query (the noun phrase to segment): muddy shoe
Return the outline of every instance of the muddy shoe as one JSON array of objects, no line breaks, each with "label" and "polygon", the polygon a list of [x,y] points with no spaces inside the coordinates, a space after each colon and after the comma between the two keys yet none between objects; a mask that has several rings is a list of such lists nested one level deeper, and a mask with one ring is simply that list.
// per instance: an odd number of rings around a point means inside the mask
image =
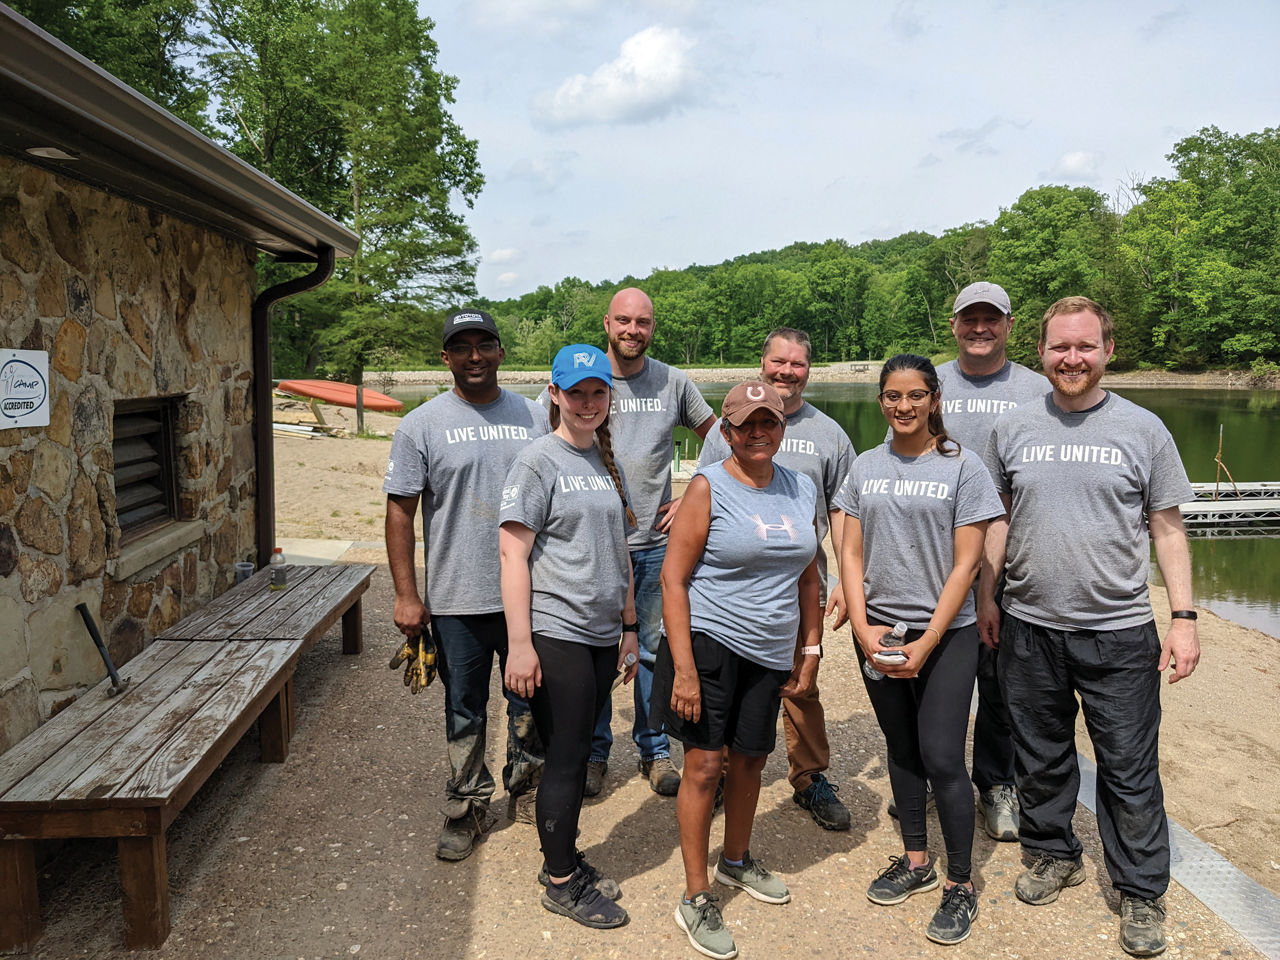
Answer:
[{"label": "muddy shoe", "polygon": [[931,920],[925,933],[929,940],[944,945],[953,945],[961,942],[969,937],[973,920],[977,918],[979,910],[976,893],[962,884],[957,884],[944,891],[941,904]]},{"label": "muddy shoe", "polygon": [[588,927],[603,929],[618,927],[626,923],[629,919],[626,911],[612,900],[604,896],[592,883],[590,876],[580,866],[564,885],[547,883],[541,898],[542,905],[550,911],[570,918]]},{"label": "muddy shoe", "polygon": [[983,827],[992,839],[1003,842],[1014,842],[1018,840],[1019,820],[1017,802],[1013,787],[1008,785],[998,785],[979,793],[978,806],[983,818]]},{"label": "muddy shoe", "polygon": [[508,817],[514,822],[536,825],[536,808],[537,786],[522,793],[508,796]]},{"label": "muddy shoe", "polygon": [[476,839],[483,831],[485,812],[473,808],[469,813],[457,818],[446,818],[438,839],[436,854],[437,858],[448,861],[460,861],[467,858],[472,853]]},{"label": "muddy shoe", "polygon": [[1167,944],[1163,926],[1166,914],[1162,899],[1150,900],[1124,895],[1121,904],[1120,945],[1130,955],[1141,957],[1155,956],[1165,951]]},{"label": "muddy shoe", "polygon": [[715,879],[720,883],[745,890],[754,899],[773,904],[784,904],[790,901],[791,895],[784,883],[747,852],[743,857],[741,865],[735,865],[728,862],[721,853],[714,872]]},{"label": "muddy shoe", "polygon": [[1079,858],[1063,859],[1042,855],[1037,858],[1032,867],[1019,875],[1015,883],[1015,895],[1024,902],[1033,905],[1043,905],[1055,901],[1062,889],[1082,883],[1085,877],[1082,862]]},{"label": "muddy shoe", "polygon": [[829,782],[823,774],[815,774],[808,788],[793,793],[793,801],[809,812],[816,823],[826,830],[838,831],[849,830],[851,823],[849,809],[836,796],[837,786]]},{"label": "muddy shoe", "polygon": [[894,905],[902,902],[912,895],[935,889],[940,883],[932,862],[913,868],[906,853],[890,859],[890,866],[884,869],[870,885],[866,895],[870,901],[879,905]]},{"label": "muddy shoe", "polygon": [[705,891],[696,894],[688,904],[682,900],[675,914],[676,923],[686,934],[692,947],[700,953],[716,960],[730,960],[737,956],[737,949],[730,933],[725,927],[716,902],[719,898]]},{"label": "muddy shoe", "polygon": [[662,796],[676,796],[680,788],[681,776],[669,756],[665,757],[656,757],[649,760],[640,760],[638,766],[640,774],[648,779],[651,789]]},{"label": "muddy shoe", "polygon": [[[603,876],[598,869],[590,865],[581,850],[575,851],[577,863],[577,868],[583,871],[588,877],[590,881],[601,894],[610,899],[616,901],[623,895],[620,886],[614,879]],[[537,881],[545,887],[550,881],[547,865],[544,859]]]},{"label": "muddy shoe", "polygon": [[598,795],[602,792],[608,767],[606,761],[591,760],[588,764],[583,796],[593,797]]}]

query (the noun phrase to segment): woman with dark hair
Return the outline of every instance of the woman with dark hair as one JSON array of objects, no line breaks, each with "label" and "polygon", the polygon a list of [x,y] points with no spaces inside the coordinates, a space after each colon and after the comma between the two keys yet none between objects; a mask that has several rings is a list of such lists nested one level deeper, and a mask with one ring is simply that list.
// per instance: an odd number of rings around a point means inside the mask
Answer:
[{"label": "woman with dark hair", "polygon": [[615,463],[608,426],[612,378],[608,357],[596,347],[579,344],[564,347],[555,357],[549,391],[551,433],[533,441],[518,454],[506,476],[499,516],[501,583],[509,646],[504,679],[509,690],[529,699],[534,721],[547,753],[536,801],[536,823],[545,859],[542,902],[545,908],[597,929],[621,926],[628,913],[613,901],[621,894],[616,883],[601,876],[575,847],[594,724],[619,670],[629,683],[637,671],[638,642],[627,531],[635,523],[620,470]]},{"label": "woman with dark hair", "polygon": [[964,760],[964,746],[979,646],[971,587],[979,565],[987,522],[1004,512],[990,476],[978,455],[962,449],[948,437],[942,421],[938,377],[928,358],[904,353],[888,360],[881,370],[879,400],[891,432],[889,440],[857,458],[834,503],[846,513],[840,574],[860,662],[875,668],[864,672],[864,682],[887,744],[889,773],[905,850],[871,883],[866,896],[876,904],[891,906],[940,883],[928,850],[926,819],[926,782],[932,784],[947,854],[947,880],[941,903],[926,932],[932,941],[949,945],[967,939],[979,905],[969,876],[975,806]]}]

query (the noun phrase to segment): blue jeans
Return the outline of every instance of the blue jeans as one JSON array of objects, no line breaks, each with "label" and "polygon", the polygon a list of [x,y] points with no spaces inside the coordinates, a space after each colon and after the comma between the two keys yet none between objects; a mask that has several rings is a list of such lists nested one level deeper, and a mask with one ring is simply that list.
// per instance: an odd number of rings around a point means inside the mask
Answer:
[{"label": "blue jeans", "polygon": [[[493,659],[497,655],[500,673],[504,673],[508,648],[505,616],[500,613],[456,616],[431,616],[431,630],[437,646],[439,674],[445,690],[445,728],[450,774],[446,789],[445,814],[452,818],[462,817],[472,808],[486,809],[495,790],[495,781],[485,762],[487,715]],[[522,793],[536,784],[543,762],[544,751],[527,701],[502,687],[507,703],[507,762],[503,770],[504,786],[509,793]]]},{"label": "blue jeans", "polygon": [[[663,543],[657,546],[630,552],[633,570],[636,615],[639,626],[639,670],[632,684],[635,715],[632,736],[643,761],[671,755],[667,735],[651,728],[648,715],[654,665],[661,635],[662,601],[660,576],[667,545]],[[594,729],[590,760],[603,762],[608,760],[613,740],[611,729],[612,699],[607,699]]]}]

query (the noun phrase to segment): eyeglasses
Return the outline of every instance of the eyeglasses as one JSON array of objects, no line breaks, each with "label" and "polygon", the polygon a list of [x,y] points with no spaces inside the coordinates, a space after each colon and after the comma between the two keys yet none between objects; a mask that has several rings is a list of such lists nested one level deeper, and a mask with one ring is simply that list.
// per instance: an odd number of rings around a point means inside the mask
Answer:
[{"label": "eyeglasses", "polygon": [[484,358],[492,358],[497,356],[500,349],[500,343],[496,340],[486,340],[475,344],[465,343],[450,343],[444,348],[451,358],[458,360],[464,360],[470,357],[473,350],[477,352]]},{"label": "eyeglasses", "polygon": [[[912,406],[920,406],[927,402],[933,395],[933,391],[919,390],[909,391],[905,396]],[[884,407],[897,407],[905,395],[894,391],[887,391],[879,394],[880,401]]]}]

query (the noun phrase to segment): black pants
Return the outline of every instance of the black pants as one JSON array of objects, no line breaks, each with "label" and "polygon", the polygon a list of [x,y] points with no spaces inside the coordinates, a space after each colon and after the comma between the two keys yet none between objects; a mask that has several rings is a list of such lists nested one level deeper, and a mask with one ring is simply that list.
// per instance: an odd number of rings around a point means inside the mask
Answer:
[{"label": "black pants", "polygon": [[[928,849],[926,814],[926,780],[932,784],[947,854],[947,879],[955,884],[969,882],[974,828],[974,799],[964,760],[965,739],[980,642],[975,625],[948,630],[917,676],[910,679],[863,679],[887,745],[888,769],[906,850]],[[917,639],[923,631],[909,631],[907,642]],[[864,658],[860,647],[856,647],[861,662]]]},{"label": "black pants", "polygon": [[537,830],[550,875],[567,876],[576,869],[576,839],[594,727],[617,671],[618,644],[600,647],[533,634],[533,645],[541,663],[542,681],[530,701],[535,724],[545,749],[545,763],[536,801]]},{"label": "black pants", "polygon": [[972,770],[972,781],[979,791],[986,791],[997,785],[1012,785],[1015,781],[1014,750],[1008,710],[998,679],[997,650],[980,643],[977,667],[978,708],[974,724]]},{"label": "black pants", "polygon": [[1007,613],[1003,616],[998,670],[1013,723],[1017,785],[1020,801],[1020,841],[1026,850],[1059,858],[1079,857],[1083,849],[1071,826],[1079,785],[1079,767],[1074,743],[1078,693],[1097,762],[1097,817],[1108,873],[1117,891],[1150,900],[1165,894],[1169,878],[1170,848],[1158,763],[1158,736],[1161,717],[1158,663],[1161,645],[1153,622],[1117,631],[1059,631],[1036,626]]}]

